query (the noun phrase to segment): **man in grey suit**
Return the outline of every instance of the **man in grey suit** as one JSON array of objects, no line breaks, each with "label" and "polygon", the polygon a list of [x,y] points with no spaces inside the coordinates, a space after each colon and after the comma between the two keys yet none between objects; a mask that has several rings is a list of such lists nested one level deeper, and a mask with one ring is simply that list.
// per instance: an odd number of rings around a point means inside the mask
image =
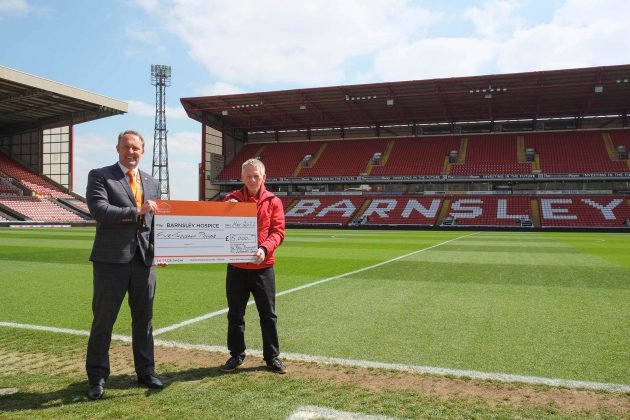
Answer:
[{"label": "man in grey suit", "polygon": [[152,316],[156,277],[153,261],[153,214],[157,207],[154,200],[160,198],[159,182],[137,167],[144,152],[144,139],[138,132],[130,130],[119,134],[116,149],[119,156],[118,162],[113,165],[89,171],[86,198],[90,213],[97,222],[95,238],[90,259],[93,263],[93,298],[92,302],[93,318],[87,350],[86,369],[89,383],[88,398],[99,399],[104,395],[105,382],[110,374],[109,351],[113,327],[125,294],[129,293],[129,303],[132,319],[132,344],[135,368],[139,384],[155,389],[160,389],[164,386],[154,371],[154,347],[152,329]]}]

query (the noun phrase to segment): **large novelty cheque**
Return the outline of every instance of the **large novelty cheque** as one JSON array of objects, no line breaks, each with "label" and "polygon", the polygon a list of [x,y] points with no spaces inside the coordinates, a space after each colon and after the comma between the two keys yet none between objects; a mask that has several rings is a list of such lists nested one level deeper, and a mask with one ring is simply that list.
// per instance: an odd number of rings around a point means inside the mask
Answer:
[{"label": "large novelty cheque", "polygon": [[155,263],[183,264],[198,263],[231,263],[254,262],[257,250],[257,223],[255,203],[215,202],[198,201],[157,200],[157,209],[154,220]]}]

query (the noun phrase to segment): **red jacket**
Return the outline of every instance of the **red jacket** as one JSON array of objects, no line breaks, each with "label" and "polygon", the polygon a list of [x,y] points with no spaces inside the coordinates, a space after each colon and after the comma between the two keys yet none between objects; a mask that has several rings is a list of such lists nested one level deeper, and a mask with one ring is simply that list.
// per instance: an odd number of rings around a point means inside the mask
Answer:
[{"label": "red jacket", "polygon": [[262,263],[258,265],[251,263],[236,263],[230,264],[236,267],[244,269],[260,269],[272,266],[275,261],[274,250],[283,243],[285,235],[285,220],[282,202],[279,198],[272,193],[266,190],[264,183],[261,187],[257,197],[249,195],[246,186],[234,191],[225,196],[225,201],[232,199],[242,202],[252,202],[257,204],[257,218],[258,246],[264,248],[266,252],[266,256]]}]

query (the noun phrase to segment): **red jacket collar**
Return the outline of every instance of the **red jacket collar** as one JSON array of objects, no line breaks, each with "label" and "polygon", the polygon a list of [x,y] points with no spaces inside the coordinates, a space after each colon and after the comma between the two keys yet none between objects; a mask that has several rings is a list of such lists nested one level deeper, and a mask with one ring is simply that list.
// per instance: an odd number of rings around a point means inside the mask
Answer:
[{"label": "red jacket collar", "polygon": [[[268,191],[264,183],[263,183],[258,193],[257,201],[261,201],[267,198],[275,196],[274,194]],[[242,201],[249,201],[250,195],[245,185],[239,190],[235,191],[234,195],[238,196],[238,199]]]}]

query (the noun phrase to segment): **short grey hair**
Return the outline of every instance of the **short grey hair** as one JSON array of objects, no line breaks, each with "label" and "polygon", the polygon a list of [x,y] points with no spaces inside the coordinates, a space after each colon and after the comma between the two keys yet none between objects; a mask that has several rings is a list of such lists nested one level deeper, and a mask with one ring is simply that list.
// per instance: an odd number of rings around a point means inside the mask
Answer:
[{"label": "short grey hair", "polygon": [[144,151],[145,141],[143,137],[138,131],[132,130],[125,130],[118,135],[118,143],[119,145],[121,141],[124,136],[129,135],[134,135],[138,137],[141,140],[143,149]]},{"label": "short grey hair", "polygon": [[246,167],[250,166],[254,167],[260,170],[262,174],[266,174],[266,170],[265,166],[262,161],[256,158],[251,158],[247,160],[242,164],[242,172]]}]

